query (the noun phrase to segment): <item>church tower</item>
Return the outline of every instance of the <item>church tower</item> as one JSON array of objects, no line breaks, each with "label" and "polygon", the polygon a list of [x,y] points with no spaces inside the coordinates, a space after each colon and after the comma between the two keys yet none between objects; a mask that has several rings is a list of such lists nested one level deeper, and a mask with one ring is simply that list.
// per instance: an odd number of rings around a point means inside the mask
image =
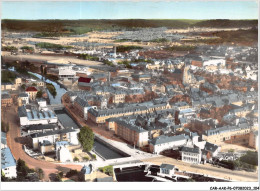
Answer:
[{"label": "church tower", "polygon": [[183,74],[183,85],[187,85],[191,83],[192,82],[191,78],[192,79],[191,73],[189,72],[190,66],[185,64]]}]

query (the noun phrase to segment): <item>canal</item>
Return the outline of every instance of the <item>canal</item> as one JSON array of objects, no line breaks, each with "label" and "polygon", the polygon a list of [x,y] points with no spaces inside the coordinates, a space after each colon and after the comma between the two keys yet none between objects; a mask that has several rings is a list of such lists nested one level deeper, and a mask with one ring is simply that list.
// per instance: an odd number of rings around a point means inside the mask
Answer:
[{"label": "canal", "polygon": [[108,159],[112,159],[128,157],[130,156],[125,153],[121,152],[120,152],[115,149],[111,147],[109,147],[105,144],[96,139],[95,140],[93,148],[95,151],[97,153],[103,157],[101,158]]},{"label": "canal", "polygon": [[41,80],[43,80],[43,81],[48,83],[53,84],[54,88],[55,87],[57,94],[58,95],[54,96],[48,91],[50,90],[47,90],[50,101],[50,104],[61,104],[61,97],[68,91],[62,87],[57,83],[51,80],[47,79],[41,75],[36,73],[31,72],[27,72],[31,74],[32,74]]},{"label": "canal", "polygon": [[[107,160],[108,159],[112,159],[128,157],[130,156],[123,152],[121,152],[112,147],[107,144],[105,144],[100,141],[96,139],[95,139],[94,143],[93,148],[98,155]],[[55,114],[57,115],[58,119],[60,122],[65,128],[72,127],[76,129],[81,127],[71,118],[71,117],[64,108],[63,110],[54,110]]]}]

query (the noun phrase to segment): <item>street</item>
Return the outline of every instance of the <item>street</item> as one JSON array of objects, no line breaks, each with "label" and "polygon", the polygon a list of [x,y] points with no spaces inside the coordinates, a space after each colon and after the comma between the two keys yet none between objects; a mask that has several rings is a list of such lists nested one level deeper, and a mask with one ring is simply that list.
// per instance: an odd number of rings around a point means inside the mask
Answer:
[{"label": "street", "polygon": [[57,173],[58,171],[62,171],[65,173],[72,169],[80,170],[83,167],[80,165],[60,165],[49,162],[37,160],[27,155],[22,148],[22,144],[23,140],[20,135],[19,118],[18,118],[16,110],[16,106],[13,106],[6,109],[3,111],[2,109],[2,119],[4,122],[8,122],[10,128],[7,134],[7,143],[9,148],[10,148],[13,155],[16,160],[21,159],[25,161],[27,165],[31,168],[41,168],[44,172],[45,175],[44,178],[45,181],[49,181],[49,175],[53,173]]}]

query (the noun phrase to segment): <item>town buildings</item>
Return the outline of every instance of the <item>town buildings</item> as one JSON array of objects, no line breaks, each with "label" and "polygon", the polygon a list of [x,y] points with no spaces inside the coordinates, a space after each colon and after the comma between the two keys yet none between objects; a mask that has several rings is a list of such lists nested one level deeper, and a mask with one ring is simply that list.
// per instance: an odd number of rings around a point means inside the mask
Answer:
[{"label": "town buildings", "polygon": [[4,174],[5,177],[10,178],[16,178],[17,176],[16,166],[16,162],[12,154],[10,149],[8,147],[6,148],[1,149],[1,170]]}]

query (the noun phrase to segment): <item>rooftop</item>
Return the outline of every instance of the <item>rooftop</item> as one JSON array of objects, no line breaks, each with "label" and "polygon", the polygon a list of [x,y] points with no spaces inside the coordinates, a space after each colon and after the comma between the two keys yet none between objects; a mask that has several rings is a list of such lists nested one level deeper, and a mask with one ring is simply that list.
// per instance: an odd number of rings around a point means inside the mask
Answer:
[{"label": "rooftop", "polygon": [[8,148],[3,148],[5,149],[1,149],[1,169],[4,169],[8,167],[15,166],[16,166],[16,162],[12,154],[10,149]]},{"label": "rooftop", "polygon": [[38,91],[35,87],[34,87],[28,87],[26,88],[26,92],[29,91],[35,91],[33,92]]}]

